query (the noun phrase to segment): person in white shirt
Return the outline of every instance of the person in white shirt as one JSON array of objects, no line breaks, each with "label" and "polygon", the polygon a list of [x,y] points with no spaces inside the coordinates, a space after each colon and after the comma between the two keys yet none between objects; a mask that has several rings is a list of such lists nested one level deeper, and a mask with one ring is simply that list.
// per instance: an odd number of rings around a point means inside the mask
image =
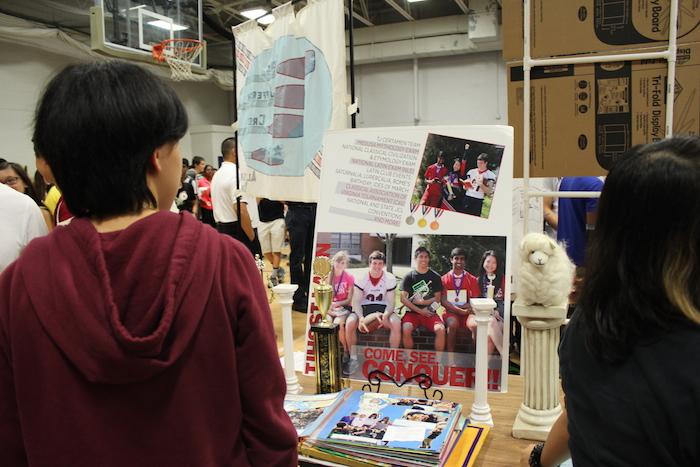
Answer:
[{"label": "person in white shirt", "polygon": [[21,251],[33,238],[46,235],[48,230],[39,207],[30,197],[0,183],[0,272],[19,257]]},{"label": "person in white shirt", "polygon": [[[236,187],[237,172],[236,143],[234,138],[228,138],[222,142],[221,150],[223,158],[223,162],[212,178],[211,185],[211,195],[214,218],[217,224],[217,230],[242,242],[255,254],[253,243],[255,236],[247,204],[248,198]],[[238,215],[240,211],[240,222]],[[240,210],[237,208],[240,203]]]},{"label": "person in white shirt", "polygon": [[490,195],[493,191],[496,181],[496,177],[495,173],[488,169],[488,155],[482,152],[477,158],[477,167],[468,171],[466,177],[464,184],[466,190],[465,207],[465,213],[477,216],[481,216],[481,212],[485,195]]},{"label": "person in white shirt", "polygon": [[364,323],[366,318],[377,313],[381,314],[380,322],[382,328],[388,329],[390,333],[389,341],[391,348],[399,348],[401,339],[401,319],[395,312],[395,293],[397,282],[394,275],[384,270],[385,262],[385,255],[379,251],[373,251],[368,258],[369,268],[367,274],[358,279],[354,285],[357,290],[353,291],[352,306],[352,312],[347,317],[345,327],[347,348],[350,354],[343,354],[343,371],[346,376],[353,374],[359,367],[356,347],[358,330],[363,333],[371,332]]}]

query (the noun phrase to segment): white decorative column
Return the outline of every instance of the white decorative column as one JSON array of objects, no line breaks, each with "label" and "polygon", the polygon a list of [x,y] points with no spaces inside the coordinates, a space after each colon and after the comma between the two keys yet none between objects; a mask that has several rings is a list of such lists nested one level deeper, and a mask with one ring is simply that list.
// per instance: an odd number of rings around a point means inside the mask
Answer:
[{"label": "white decorative column", "polygon": [[299,286],[295,284],[280,284],[272,288],[276,295],[278,303],[280,303],[282,310],[283,338],[284,354],[284,369],[287,387],[287,394],[299,394],[303,391],[299,383],[295,370],[293,343],[292,311],[291,307],[293,302],[293,294]]},{"label": "white decorative column", "polygon": [[521,438],[544,441],[554,423],[562,412],[559,400],[559,359],[557,351],[560,339],[560,327],[566,318],[567,304],[555,306],[523,305],[516,301],[513,305],[513,312],[522,326],[521,341],[521,374],[524,378],[524,398],[514,423],[512,433],[515,438]]},{"label": "white decorative column", "polygon": [[490,407],[487,400],[488,394],[487,382],[488,374],[488,327],[493,311],[496,307],[496,302],[491,298],[471,298],[470,303],[474,310],[477,324],[476,341],[474,400],[471,411],[469,423],[494,426]]}]

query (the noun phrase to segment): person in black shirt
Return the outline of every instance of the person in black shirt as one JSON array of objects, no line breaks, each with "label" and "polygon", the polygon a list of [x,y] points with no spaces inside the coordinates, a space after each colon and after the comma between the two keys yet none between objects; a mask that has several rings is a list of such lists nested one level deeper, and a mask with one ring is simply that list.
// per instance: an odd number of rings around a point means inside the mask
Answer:
[{"label": "person in black shirt", "polygon": [[[700,466],[700,373],[696,370],[700,352],[700,294],[698,290],[700,269],[700,137],[677,137],[633,148],[612,165],[601,194],[596,225],[587,254],[585,283],[577,307],[560,345],[561,380],[565,394],[566,410],[552,428],[546,443],[522,455],[529,465],[554,466],[570,455],[575,466],[627,465],[634,466]],[[663,213],[663,219],[649,219],[649,213]]]},{"label": "person in black shirt", "polygon": [[197,216],[198,212],[198,204],[196,192],[190,180],[187,179],[187,173],[188,167],[183,159],[181,181],[181,185],[176,194],[175,201],[177,207],[180,212],[187,211]]},{"label": "person in black shirt", "polygon": [[409,272],[402,281],[401,303],[409,309],[402,319],[403,346],[409,349],[413,348],[413,341],[412,332],[422,327],[435,333],[435,351],[441,351],[445,350],[445,326],[437,311],[440,307],[442,287],[441,276],[429,268],[430,252],[424,247],[418,247],[413,254],[416,262],[416,269]]},{"label": "person in black shirt", "polygon": [[314,254],[313,248],[314,230],[316,215],[316,203],[287,202],[288,209],[285,220],[289,235],[290,249],[290,277],[291,283],[300,285],[294,294],[292,309],[296,311],[306,312],[308,307],[308,298],[311,267]]}]

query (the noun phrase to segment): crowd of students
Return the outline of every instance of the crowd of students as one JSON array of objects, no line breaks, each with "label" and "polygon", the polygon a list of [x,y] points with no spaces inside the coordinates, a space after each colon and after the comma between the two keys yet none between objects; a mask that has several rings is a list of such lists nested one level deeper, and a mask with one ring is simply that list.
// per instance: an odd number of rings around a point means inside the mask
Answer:
[{"label": "crowd of students", "polygon": [[[268,286],[273,287],[285,280],[286,272],[281,265],[282,253],[287,237],[287,222],[293,222],[292,233],[301,224],[306,237],[293,236],[295,241],[291,242],[290,266],[294,280],[303,283],[302,277],[309,268],[305,267],[306,257],[311,257],[311,243],[314,238],[308,236],[308,232],[313,233],[314,216],[298,216],[296,208],[287,212],[287,202],[250,197],[232,183],[235,179],[235,162],[231,162],[233,167],[224,167],[224,175],[219,177],[217,191],[214,195],[212,187],[217,170],[202,157],[194,156],[191,165],[186,158],[182,158],[181,182],[170,209],[174,212],[189,212],[200,221],[234,237],[245,244],[254,256],[265,259],[273,266],[268,278]],[[22,165],[0,158],[0,183],[30,198],[37,205],[46,225],[45,229],[35,227],[33,235],[21,243],[23,247],[33,238],[50,232],[55,226],[68,223],[73,217],[52,177],[47,177],[51,182],[47,184],[40,172],[36,171],[33,182]],[[295,296],[294,309],[306,312],[308,300],[308,284],[305,293]],[[230,145],[232,139],[222,145],[223,150],[235,153],[235,148]],[[244,210],[240,229],[237,221],[239,209],[238,203]],[[0,271],[18,256],[14,254],[1,264]],[[290,203],[295,206],[308,206],[310,203]]]}]

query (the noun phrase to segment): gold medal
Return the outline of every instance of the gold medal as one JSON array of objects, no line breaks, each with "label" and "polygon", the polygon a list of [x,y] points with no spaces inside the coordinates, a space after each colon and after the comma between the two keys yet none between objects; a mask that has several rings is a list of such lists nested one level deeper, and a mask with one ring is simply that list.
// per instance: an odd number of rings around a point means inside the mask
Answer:
[{"label": "gold medal", "polygon": [[423,228],[427,225],[427,221],[425,218],[426,213],[430,210],[430,206],[421,205],[421,208],[423,216],[417,223],[418,227]]}]

